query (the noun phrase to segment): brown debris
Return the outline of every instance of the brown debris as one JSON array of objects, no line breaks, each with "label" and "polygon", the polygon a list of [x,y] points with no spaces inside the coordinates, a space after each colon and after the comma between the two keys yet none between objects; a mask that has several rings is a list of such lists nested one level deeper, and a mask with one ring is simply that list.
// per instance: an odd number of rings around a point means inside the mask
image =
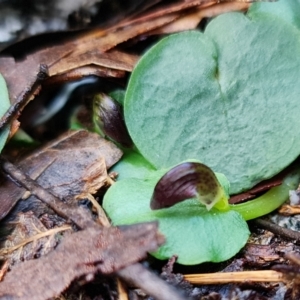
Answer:
[{"label": "brown debris", "polygon": [[282,227],[268,220],[261,218],[259,218],[252,221],[252,222],[259,227],[266,229],[284,238],[294,240],[298,242],[300,241],[300,233],[297,231],[292,230],[287,228]]},{"label": "brown debris", "polygon": [[45,85],[49,85],[50,86],[53,84],[68,82],[75,80],[78,80],[83,78],[83,77],[92,75],[100,77],[107,77],[122,78],[124,77],[126,72],[122,70],[111,69],[97,65],[89,65],[87,66],[79,67],[71,70],[65,73],[53,76],[48,78],[44,81]]},{"label": "brown debris", "polygon": [[124,280],[131,285],[141,288],[145,293],[152,296],[157,300],[165,300],[169,299],[176,300],[190,300],[192,299],[183,295],[183,293],[177,290],[173,287],[161,279],[156,275],[148,270],[140,264],[133,264],[117,272],[118,276]]},{"label": "brown debris", "polygon": [[285,172],[285,171],[281,173],[270,179],[262,181],[251,189],[246,192],[231,196],[229,202],[231,204],[235,204],[243,202],[254,198],[258,196],[258,194],[265,192],[271,188],[280,185],[286,173]]},{"label": "brown debris", "polygon": [[65,237],[56,250],[37,260],[30,260],[16,266],[11,271],[7,273],[2,283],[0,283],[0,296],[4,298],[11,297],[8,299],[23,299],[42,300],[57,296],[68,287],[73,280],[80,277],[85,276],[92,278],[95,273],[100,272],[104,274],[110,274],[120,269],[141,259],[146,256],[147,251],[155,251],[165,240],[157,233],[158,223],[150,223],[119,227],[104,228],[92,227]]},{"label": "brown debris", "polygon": [[244,254],[244,256],[247,260],[247,264],[253,266],[260,267],[264,267],[270,265],[271,262],[280,262],[280,257],[276,252],[274,248],[270,245],[262,245],[250,243],[249,242],[243,250]]},{"label": "brown debris", "polygon": [[33,99],[35,95],[39,93],[41,87],[40,83],[48,76],[48,70],[46,65],[41,64],[34,59],[30,58],[24,61],[20,62],[15,62],[14,58],[8,57],[0,57],[0,72],[4,78],[6,82],[8,89],[11,105],[9,109],[1,119],[0,122],[0,129],[14,120],[18,118],[21,112],[28,102]]},{"label": "brown debris", "polygon": [[0,259],[4,259],[8,261],[10,267],[16,263],[19,263],[23,261],[32,259],[37,258],[46,254],[53,250],[56,245],[57,245],[58,241],[56,234],[63,231],[72,229],[69,225],[56,228],[49,230],[44,226],[38,218],[31,212],[26,213],[20,213],[17,220],[15,220],[15,226],[12,232],[5,242],[4,247],[0,249]]},{"label": "brown debris", "polygon": [[151,32],[151,34],[166,34],[195,29],[201,21],[202,19],[207,18],[211,18],[220,14],[233,11],[244,11],[249,8],[249,3],[234,2],[224,3],[220,3],[216,5],[209,5],[207,8],[207,2],[199,6],[187,13],[183,15],[179,18],[171,23],[161,27],[158,29]]},{"label": "brown debris", "polygon": [[279,208],[278,213],[283,214],[281,215],[289,216],[293,215],[300,214],[300,205],[291,205],[285,204],[283,205]]},{"label": "brown debris", "polygon": [[220,284],[233,283],[254,282],[280,282],[284,281],[282,274],[273,270],[264,270],[260,271],[253,271],[231,272],[210,273],[202,274],[188,274],[183,277],[190,282],[196,284]]},{"label": "brown debris", "polygon": [[93,50],[87,50],[88,48],[85,49],[85,52],[79,55],[73,54],[60,61],[49,68],[49,76],[53,76],[65,73],[81,67],[92,65],[99,67],[103,67],[108,69],[131,72],[138,59],[138,56],[124,53],[120,51],[114,50],[104,53],[94,46],[89,48]]},{"label": "brown debris", "polygon": [[[53,195],[55,195],[61,199],[71,199],[80,194],[85,193],[93,194],[106,183],[107,175],[106,168],[109,168],[120,159],[122,152],[112,143],[100,137],[101,136],[81,130],[79,131],[71,131],[63,135],[54,141],[37,150],[27,158],[23,160],[18,164],[19,168],[33,179],[37,179],[37,184],[41,186],[45,189],[49,189]],[[25,189],[12,184],[9,180],[3,178],[3,182],[0,188],[0,198],[2,202],[0,209],[0,220],[7,215],[7,214],[20,198],[24,197]],[[26,201],[30,201],[29,197]]]},{"label": "brown debris", "polygon": [[282,273],[284,278],[289,284],[289,290],[287,294],[289,294],[287,298],[285,295],[285,299],[297,300],[300,296],[300,257],[298,253],[294,253],[292,252],[287,254],[286,253],[286,258],[290,261],[290,265],[276,265],[272,267],[272,269]]},{"label": "brown debris", "polygon": [[[7,83],[11,102],[11,106],[8,112],[4,115],[0,121],[0,128],[18,118],[22,110],[27,104],[39,91],[41,87],[41,80],[48,76],[56,76],[65,74],[64,77],[56,77],[62,80],[68,80],[68,78],[79,78],[89,75],[121,77],[125,75],[124,71],[131,71],[138,58],[137,56],[116,50],[115,47],[136,37],[142,37],[172,23],[182,17],[186,18],[186,10],[197,7],[198,6],[197,12],[188,17],[188,25],[182,25],[182,21],[179,22],[180,26],[173,24],[178,27],[176,31],[194,28],[201,18],[205,16],[216,15],[224,11],[239,10],[243,10],[248,7],[246,3],[228,4],[218,4],[220,1],[199,0],[197,1],[183,1],[144,15],[145,16],[128,21],[120,23],[107,29],[94,29],[86,33],[77,36],[72,40],[60,45],[53,46],[28,54],[24,58],[17,60],[11,57],[0,57],[0,71]],[[200,9],[213,5],[215,9],[202,13]],[[65,75],[69,72],[73,73],[70,75]]]}]

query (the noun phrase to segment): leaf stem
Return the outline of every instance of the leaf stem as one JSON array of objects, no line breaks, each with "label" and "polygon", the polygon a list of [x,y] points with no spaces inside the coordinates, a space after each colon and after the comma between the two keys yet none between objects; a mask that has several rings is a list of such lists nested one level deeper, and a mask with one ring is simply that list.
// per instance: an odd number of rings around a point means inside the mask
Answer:
[{"label": "leaf stem", "polygon": [[299,183],[300,177],[300,167],[296,168],[285,177],[281,185],[272,188],[267,192],[261,196],[253,200],[243,203],[234,205],[230,205],[231,209],[238,212],[242,215],[245,220],[249,220],[254,219],[267,214],[275,210],[281,205],[288,199],[289,191],[296,189]]}]

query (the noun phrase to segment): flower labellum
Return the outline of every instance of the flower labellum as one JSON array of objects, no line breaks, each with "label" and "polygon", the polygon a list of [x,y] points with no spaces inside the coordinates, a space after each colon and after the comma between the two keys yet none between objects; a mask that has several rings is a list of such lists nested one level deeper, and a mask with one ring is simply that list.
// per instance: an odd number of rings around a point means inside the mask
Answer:
[{"label": "flower labellum", "polygon": [[152,210],[170,207],[182,201],[195,197],[210,210],[213,206],[220,210],[228,210],[229,208],[228,199],[223,188],[212,170],[204,164],[196,162],[185,162],[174,167],[165,174],[158,182],[155,187],[150,206]]}]

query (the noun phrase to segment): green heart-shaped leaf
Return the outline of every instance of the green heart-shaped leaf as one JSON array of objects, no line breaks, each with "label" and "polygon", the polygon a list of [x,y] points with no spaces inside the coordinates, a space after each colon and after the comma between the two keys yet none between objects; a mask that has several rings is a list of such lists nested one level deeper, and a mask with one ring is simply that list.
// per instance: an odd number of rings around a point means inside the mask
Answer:
[{"label": "green heart-shaped leaf", "polygon": [[161,171],[147,180],[135,179],[124,179],[114,184],[105,195],[103,203],[104,208],[112,220],[114,225],[130,224],[154,220],[158,220],[160,230],[166,238],[166,244],[160,247],[153,255],[160,259],[167,259],[176,254],[180,264],[192,265],[201,263],[207,261],[219,262],[229,259],[234,255],[243,247],[247,240],[249,235],[247,224],[243,219],[240,214],[234,211],[221,212],[217,210],[213,209],[209,211],[196,200],[188,200],[180,203],[170,208],[157,210],[150,210],[150,201],[155,185],[163,174]]},{"label": "green heart-shaped leaf", "polygon": [[258,3],[254,3],[250,8],[246,14],[250,17],[254,17],[260,14],[265,13],[275,15],[281,18],[287,22],[292,24],[298,28],[299,30],[300,28],[300,1],[298,0],[278,0],[274,3],[266,2]]},{"label": "green heart-shaped leaf", "polygon": [[188,159],[197,159],[208,165],[215,171],[224,173],[231,183],[231,193],[237,193],[253,186],[257,183],[274,175],[288,165],[300,154],[300,140],[297,135],[300,122],[298,114],[300,107],[299,97],[300,93],[300,39],[298,29],[273,15],[250,19],[239,13],[230,13],[219,16],[209,24],[204,34],[197,32],[189,32],[173,35],[162,40],[145,54],[136,67],[131,77],[125,99],[125,118],[129,132],[137,147],[145,158],[157,168],[166,168]]},{"label": "green heart-shaped leaf", "polygon": [[[7,88],[6,83],[2,75],[0,73],[0,117],[2,117],[6,112],[9,109],[10,105],[9,97]],[[7,125],[5,128],[1,130],[0,135],[0,153],[3,148],[6,142],[7,138],[9,134],[9,128]]]}]

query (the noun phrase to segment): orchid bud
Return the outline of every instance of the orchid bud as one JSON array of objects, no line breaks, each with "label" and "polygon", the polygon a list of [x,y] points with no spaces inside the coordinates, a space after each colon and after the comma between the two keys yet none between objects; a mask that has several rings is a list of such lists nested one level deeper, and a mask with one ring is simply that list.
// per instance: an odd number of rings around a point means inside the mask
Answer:
[{"label": "orchid bud", "polygon": [[93,97],[93,117],[94,123],[99,131],[101,135],[110,139],[120,144],[125,147],[131,147],[133,143],[130,137],[125,124],[122,107],[119,103],[112,98],[107,95],[103,93],[99,93]]}]

